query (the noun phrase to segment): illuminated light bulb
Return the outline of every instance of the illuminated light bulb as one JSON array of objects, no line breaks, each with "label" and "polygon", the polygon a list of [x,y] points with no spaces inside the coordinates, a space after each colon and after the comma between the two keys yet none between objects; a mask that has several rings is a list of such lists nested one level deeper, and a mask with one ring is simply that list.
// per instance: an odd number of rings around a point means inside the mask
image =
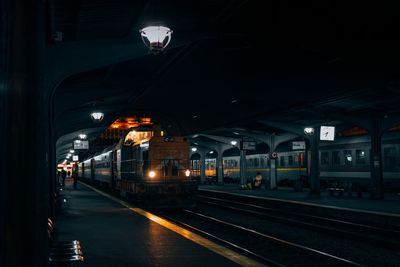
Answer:
[{"label": "illuminated light bulb", "polygon": [[100,112],[92,112],[94,113],[90,113],[92,114],[90,115],[93,121],[96,122],[100,122],[102,121],[104,117],[104,113]]},{"label": "illuminated light bulb", "polygon": [[304,133],[307,135],[313,135],[314,133],[314,128],[310,127],[305,127],[304,129]]},{"label": "illuminated light bulb", "polygon": [[139,31],[141,35],[142,39],[145,44],[150,50],[152,53],[156,54],[164,50],[168,45],[171,40],[171,38],[172,30],[166,27],[162,26],[151,26],[144,28]]}]

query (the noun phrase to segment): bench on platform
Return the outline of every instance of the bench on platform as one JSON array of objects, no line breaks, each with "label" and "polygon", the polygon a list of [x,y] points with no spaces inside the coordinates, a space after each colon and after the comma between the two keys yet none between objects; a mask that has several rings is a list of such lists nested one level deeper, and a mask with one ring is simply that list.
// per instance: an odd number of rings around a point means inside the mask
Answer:
[{"label": "bench on platform", "polygon": [[82,250],[81,245],[79,240],[66,241],[62,241],[56,240],[56,234],[54,222],[48,217],[48,225],[47,229],[48,233],[49,249],[49,258],[50,266],[67,266],[74,262],[84,263],[84,256]]}]

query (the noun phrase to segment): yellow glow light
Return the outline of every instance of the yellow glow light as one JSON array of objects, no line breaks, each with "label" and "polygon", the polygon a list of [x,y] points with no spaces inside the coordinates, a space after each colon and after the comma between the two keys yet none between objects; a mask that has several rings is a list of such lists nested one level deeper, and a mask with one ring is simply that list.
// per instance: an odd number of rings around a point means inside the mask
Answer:
[{"label": "yellow glow light", "polygon": [[190,176],[190,170],[187,169],[185,172],[185,176],[188,177]]},{"label": "yellow glow light", "polygon": [[149,173],[149,177],[152,178],[154,178],[156,175],[155,171],[150,171]]}]

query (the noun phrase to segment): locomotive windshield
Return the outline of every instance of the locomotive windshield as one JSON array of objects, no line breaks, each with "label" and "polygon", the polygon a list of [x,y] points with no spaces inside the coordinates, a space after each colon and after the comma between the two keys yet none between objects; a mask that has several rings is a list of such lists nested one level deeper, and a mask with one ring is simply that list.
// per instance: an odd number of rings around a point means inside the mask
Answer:
[{"label": "locomotive windshield", "polygon": [[131,130],[126,136],[124,141],[124,145],[127,146],[135,145],[139,145],[146,142],[150,140],[150,139],[153,135],[153,132],[151,131],[139,131]]}]

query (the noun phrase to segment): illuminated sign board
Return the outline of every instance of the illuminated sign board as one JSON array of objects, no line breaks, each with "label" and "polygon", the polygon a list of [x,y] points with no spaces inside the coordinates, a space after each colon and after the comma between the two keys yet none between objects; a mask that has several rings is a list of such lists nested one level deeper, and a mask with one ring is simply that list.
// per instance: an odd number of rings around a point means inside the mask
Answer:
[{"label": "illuminated sign board", "polygon": [[292,144],[292,150],[304,150],[306,149],[306,145],[305,141],[293,141]]},{"label": "illuminated sign board", "polygon": [[335,135],[335,127],[333,126],[321,126],[320,129],[320,140],[325,141],[334,141]]},{"label": "illuminated sign board", "polygon": [[74,140],[73,145],[73,146],[75,150],[84,149],[89,149],[89,141],[85,140]]},{"label": "illuminated sign board", "polygon": [[254,141],[242,141],[242,149],[245,150],[256,150],[256,142]]},{"label": "illuminated sign board", "polygon": [[73,155],[72,159],[73,157],[73,161],[78,161],[79,160],[79,156],[77,155]]}]

